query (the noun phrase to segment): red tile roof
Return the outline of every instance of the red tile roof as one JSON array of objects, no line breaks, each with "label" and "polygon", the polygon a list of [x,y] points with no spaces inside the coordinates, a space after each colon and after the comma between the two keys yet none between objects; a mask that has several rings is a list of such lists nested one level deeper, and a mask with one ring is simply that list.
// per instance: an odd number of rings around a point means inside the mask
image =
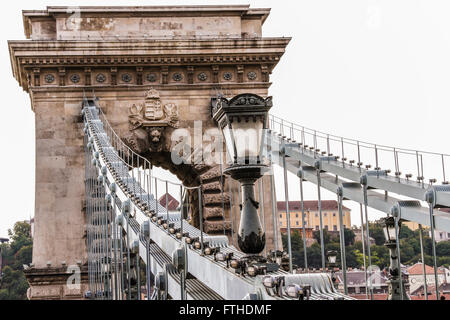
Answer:
[{"label": "red tile roof", "polygon": [[[321,203],[322,210],[338,210],[338,204],[336,200],[322,200]],[[316,200],[305,200],[304,203],[304,207],[305,211],[318,211],[318,201]],[[292,210],[301,210],[301,201],[289,201],[289,209]],[[286,202],[284,201],[278,201],[277,203],[277,207],[278,211],[286,211]],[[347,211],[351,210],[343,205],[343,210]]]},{"label": "red tile roof", "polygon": [[[423,273],[423,267],[421,262],[419,262],[415,264],[407,269],[407,270],[410,275],[422,275]],[[426,274],[434,274],[434,268],[430,266],[426,265],[425,266]],[[438,273],[442,274],[444,273],[443,270],[442,270],[438,268]]]},{"label": "red tile roof", "polygon": [[[179,201],[176,200],[173,196],[168,193],[167,192],[168,204],[168,210],[171,211],[176,211],[179,205]],[[163,206],[165,209],[166,205],[166,194],[164,194],[158,200],[162,207]]]}]

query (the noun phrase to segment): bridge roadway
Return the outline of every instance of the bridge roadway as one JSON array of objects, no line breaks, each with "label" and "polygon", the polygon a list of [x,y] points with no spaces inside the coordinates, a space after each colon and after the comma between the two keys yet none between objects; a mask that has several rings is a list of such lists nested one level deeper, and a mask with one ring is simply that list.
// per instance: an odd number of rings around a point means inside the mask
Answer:
[{"label": "bridge roadway", "polygon": [[[126,233],[128,229],[130,240],[126,245],[130,246],[134,239],[139,239],[139,255],[145,264],[148,264],[146,251],[147,241],[140,233],[140,227],[144,221],[150,221],[150,268],[152,273],[164,272],[165,264],[169,264],[167,273],[168,293],[173,299],[180,299],[180,275],[171,265],[171,256],[174,250],[181,246],[181,241],[167,231],[163,227],[152,220],[148,214],[156,212],[158,217],[166,217],[167,213],[163,207],[159,207],[156,211],[157,201],[141,187],[138,181],[130,175],[127,165],[112,145],[104,129],[107,124],[103,123],[99,116],[99,108],[93,100],[83,102],[83,109],[86,133],[93,146],[92,151],[92,156],[97,158],[99,164],[96,169],[99,175],[103,175],[106,194],[113,194],[113,213],[121,212],[123,203],[128,200],[131,205],[130,211],[134,216],[123,220],[122,228]],[[231,267],[227,267],[225,262],[215,261],[213,256],[203,255],[199,249],[188,246],[187,255],[189,278],[186,285],[187,299],[222,299],[233,300],[242,299],[251,293],[259,293],[259,298],[266,299],[292,299],[286,295],[282,297],[275,296],[272,291],[261,286],[261,276],[252,277],[237,275]],[[283,270],[267,273],[273,275],[284,275],[287,279],[286,283],[307,283],[311,285],[311,300],[354,299],[336,291],[328,274],[305,274],[291,275]],[[220,246],[223,253],[233,252],[234,258],[240,258],[245,255],[227,242],[223,236],[210,236],[204,233],[204,240],[210,242],[211,246]],[[183,220],[183,228],[191,235],[198,236],[201,232]],[[180,214],[177,218],[173,217],[176,226],[181,225]],[[113,182],[115,191],[111,191]]]}]

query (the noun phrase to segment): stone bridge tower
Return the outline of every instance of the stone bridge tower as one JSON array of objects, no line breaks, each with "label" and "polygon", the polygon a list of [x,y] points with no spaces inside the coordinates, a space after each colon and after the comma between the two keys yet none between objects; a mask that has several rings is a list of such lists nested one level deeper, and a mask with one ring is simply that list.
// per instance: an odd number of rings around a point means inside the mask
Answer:
[{"label": "stone bridge tower", "polygon": [[[32,299],[78,299],[84,296],[87,275],[86,234],[84,208],[84,160],[81,103],[84,94],[91,97],[93,90],[110,123],[131,148],[149,159],[153,165],[170,170],[187,186],[203,184],[204,226],[206,232],[213,234],[230,233],[231,217],[229,204],[222,209],[222,190],[226,204],[231,196],[238,200],[237,182],[233,182],[230,195],[227,177],[223,186],[219,166],[202,164],[174,165],[170,158],[171,134],[178,128],[183,128],[193,135],[195,121],[200,121],[202,132],[210,128],[217,128],[210,115],[210,100],[218,91],[232,94],[253,93],[267,97],[270,84],[269,76],[283,54],[290,38],[262,38],[262,26],[271,9],[253,9],[246,5],[233,6],[102,7],[49,7],[45,10],[22,11],[26,41],[8,41],[13,73],[22,88],[29,93],[36,121],[36,173],[35,228],[32,268],[26,272],[31,288],[28,296]],[[273,247],[273,227],[270,183],[263,183],[266,235],[267,248]],[[68,275],[67,265],[81,267],[81,288],[71,289],[65,286]],[[234,227],[239,224],[239,209],[237,205],[234,209]],[[197,208],[193,207],[194,223],[198,223]],[[193,146],[192,152],[198,155],[199,149]],[[191,195],[191,203],[195,203],[195,195]]]}]

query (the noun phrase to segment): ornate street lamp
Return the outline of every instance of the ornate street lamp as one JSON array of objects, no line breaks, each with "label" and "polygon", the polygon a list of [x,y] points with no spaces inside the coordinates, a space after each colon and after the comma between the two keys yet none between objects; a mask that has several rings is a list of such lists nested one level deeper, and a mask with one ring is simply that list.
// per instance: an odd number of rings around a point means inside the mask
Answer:
[{"label": "ornate street lamp", "polygon": [[242,189],[242,199],[240,224],[238,230],[238,246],[244,253],[258,255],[265,247],[265,234],[262,228],[257,212],[259,204],[255,199],[254,190],[254,184],[269,167],[261,162],[261,153],[264,129],[267,129],[268,112],[272,105],[272,97],[264,98],[254,94],[240,94],[229,100],[220,96],[212,99],[212,117],[217,122],[225,141],[227,151],[231,159],[231,165],[225,169],[224,173],[239,181]]},{"label": "ornate street lamp", "polygon": [[389,286],[389,291],[388,300],[410,300],[410,299],[406,292],[404,284],[407,281],[403,279],[401,269],[400,262],[398,258],[397,251],[397,247],[398,235],[400,231],[401,225],[401,221],[398,219],[398,223],[394,216],[390,216],[382,219],[381,225],[382,225],[386,241],[385,246],[390,250],[390,256],[389,279],[387,282]]},{"label": "ornate street lamp", "polygon": [[337,251],[333,250],[331,250],[327,252],[328,265],[331,269],[331,277],[333,284],[337,290],[338,283],[337,285],[337,283],[335,273],[336,262],[337,256]]}]

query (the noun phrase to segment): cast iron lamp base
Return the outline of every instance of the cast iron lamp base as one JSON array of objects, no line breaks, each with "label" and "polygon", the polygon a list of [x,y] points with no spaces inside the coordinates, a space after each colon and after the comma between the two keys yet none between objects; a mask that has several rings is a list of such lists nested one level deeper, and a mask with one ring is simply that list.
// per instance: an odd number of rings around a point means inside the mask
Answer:
[{"label": "cast iron lamp base", "polygon": [[242,204],[240,204],[241,212],[241,217],[238,232],[238,244],[240,249],[247,254],[257,255],[265,248],[265,234],[262,228],[257,212],[260,204],[255,200],[254,191],[254,183],[269,169],[266,165],[258,164],[246,164],[242,165],[238,164],[234,164],[224,170],[224,173],[229,175],[234,179],[240,182],[242,189]]}]

